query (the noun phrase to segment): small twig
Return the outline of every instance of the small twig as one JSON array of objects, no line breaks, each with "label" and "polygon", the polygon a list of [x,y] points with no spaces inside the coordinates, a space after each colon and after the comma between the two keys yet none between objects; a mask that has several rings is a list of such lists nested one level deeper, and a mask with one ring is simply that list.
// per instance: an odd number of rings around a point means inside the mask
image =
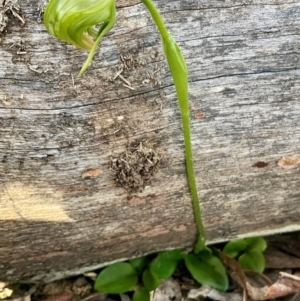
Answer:
[{"label": "small twig", "polygon": [[74,89],[75,87],[75,83],[73,74],[71,72],[71,76],[73,87]]},{"label": "small twig", "polygon": [[154,75],[162,69],[160,68],[159,68],[155,71],[154,72],[152,75],[153,76]]},{"label": "small twig", "polygon": [[134,90],[136,89],[132,87],[125,84],[123,84],[123,86],[128,88],[132,90]]},{"label": "small twig", "polygon": [[131,88],[131,83],[122,76],[121,74],[124,70],[123,67],[118,71],[117,72],[113,78],[113,81],[118,78],[119,78],[126,84],[123,84],[123,86],[128,88],[132,90],[136,90],[132,87]]},{"label": "small twig", "polygon": [[27,62],[27,67],[32,71],[37,73],[40,74],[43,72],[41,71],[36,69],[31,65],[28,63]]},{"label": "small twig", "polygon": [[115,75],[113,79],[114,80],[118,77],[119,77],[122,72],[123,72],[123,68],[121,68]]},{"label": "small twig", "polygon": [[11,10],[12,14],[22,22],[22,24],[25,24],[25,20],[17,13],[12,9],[14,8],[9,9]]},{"label": "small twig", "polygon": [[129,86],[131,86],[131,83],[124,78],[120,73],[119,75],[117,76]]}]

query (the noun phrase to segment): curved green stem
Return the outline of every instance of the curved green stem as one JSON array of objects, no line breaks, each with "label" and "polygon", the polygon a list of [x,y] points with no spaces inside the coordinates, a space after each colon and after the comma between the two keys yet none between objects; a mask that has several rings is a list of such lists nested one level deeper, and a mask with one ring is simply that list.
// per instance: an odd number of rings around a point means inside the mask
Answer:
[{"label": "curved green stem", "polygon": [[199,234],[198,238],[194,247],[194,252],[197,253],[205,247],[205,233],[203,223],[202,224],[201,212],[197,190],[194,171],[191,139],[190,126],[190,119],[188,93],[188,73],[185,61],[179,47],[178,46],[166,28],[164,22],[152,0],[140,0],[147,7],[160,33],[162,40],[164,52],[172,75],[176,90],[182,119],[183,132],[184,136],[185,152],[186,165],[188,182],[190,190],[194,213],[195,219]]},{"label": "curved green stem", "polygon": [[109,21],[105,22],[104,23],[101,27],[97,35],[98,35],[91,49],[87,59],[86,60],[79,73],[78,76],[79,77],[84,73],[89,66],[95,54],[97,48],[103,37],[113,26],[115,22],[116,13],[115,12],[115,5],[114,2],[111,6],[111,12]]}]

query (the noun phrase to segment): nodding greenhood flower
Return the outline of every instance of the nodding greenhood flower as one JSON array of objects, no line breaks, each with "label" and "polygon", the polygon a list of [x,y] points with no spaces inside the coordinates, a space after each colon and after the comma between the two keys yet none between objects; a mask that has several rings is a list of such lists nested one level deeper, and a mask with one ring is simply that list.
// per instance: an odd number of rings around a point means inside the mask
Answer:
[{"label": "nodding greenhood flower", "polygon": [[[80,75],[87,69],[103,36],[112,28],[115,22],[116,11],[115,0],[50,0],[44,12],[44,23],[49,33],[65,41],[85,50],[90,50],[90,53],[79,74]],[[97,24],[102,24],[100,29],[96,29]]]}]

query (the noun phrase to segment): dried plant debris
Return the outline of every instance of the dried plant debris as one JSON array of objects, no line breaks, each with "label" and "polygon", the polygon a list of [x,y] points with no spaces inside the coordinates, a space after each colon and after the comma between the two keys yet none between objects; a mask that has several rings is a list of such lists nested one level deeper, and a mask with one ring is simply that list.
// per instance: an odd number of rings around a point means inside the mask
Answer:
[{"label": "dried plant debris", "polygon": [[249,271],[242,269],[238,262],[234,259],[229,257],[223,252],[219,251],[219,254],[223,262],[229,269],[231,278],[242,287],[243,291],[243,300],[247,300],[247,295],[254,301],[272,300],[272,299],[286,296],[300,292],[300,277],[288,273],[282,272],[279,273],[279,277],[277,281],[273,283],[266,275],[257,272]]},{"label": "dried plant debris", "polygon": [[129,53],[124,53],[120,55],[120,60],[121,60],[123,65],[121,66],[126,70],[132,70],[139,66],[140,64],[140,63],[137,58],[135,54],[128,52]]},{"label": "dried plant debris", "polygon": [[92,286],[88,280],[82,276],[77,277],[79,278],[68,279],[56,281],[39,287],[37,291],[34,294],[32,300],[48,301],[62,301],[81,300],[85,298],[91,294],[92,290]]},{"label": "dried plant debris", "polygon": [[255,301],[271,300],[272,299],[281,297],[300,292],[300,277],[286,273],[280,271],[278,280],[270,286],[259,287],[255,287],[247,283],[247,288],[249,296]]},{"label": "dried plant debris", "polygon": [[117,183],[125,188],[129,192],[140,192],[144,189],[146,184],[149,183],[155,172],[157,171],[161,161],[161,158],[157,151],[156,152],[153,148],[149,148],[141,143],[136,147],[129,146],[126,151],[120,154],[118,158],[111,158],[110,164],[112,170],[116,171],[116,179]]},{"label": "dried plant debris", "polygon": [[20,283],[12,284],[0,282],[0,300],[21,301],[31,301],[31,297],[35,292],[37,288],[37,285],[22,284]]},{"label": "dried plant debris", "polygon": [[18,0],[0,0],[0,33],[5,31],[6,28],[8,23],[9,15],[13,15],[16,18],[23,24],[25,24],[25,20],[22,18],[21,14],[21,10],[19,5],[18,4]]}]

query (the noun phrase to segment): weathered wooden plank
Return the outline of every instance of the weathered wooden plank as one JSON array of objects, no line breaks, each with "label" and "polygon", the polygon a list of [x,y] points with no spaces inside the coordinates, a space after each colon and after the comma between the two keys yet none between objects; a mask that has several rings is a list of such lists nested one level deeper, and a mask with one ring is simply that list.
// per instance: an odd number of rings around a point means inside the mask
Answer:
[{"label": "weathered wooden plank", "polygon": [[[118,22],[110,36],[105,38],[91,67],[82,78],[75,78],[86,54],[49,36],[39,21],[38,2],[25,0],[20,3],[25,26],[11,16],[6,31],[1,35],[0,55],[1,59],[0,72],[0,209],[0,279],[44,281],[89,270],[111,261],[178,246],[191,247],[196,236],[196,232],[186,179],[180,118],[172,81],[162,54],[159,37],[147,13],[138,1],[119,1]],[[299,165],[289,169],[277,165],[279,159],[288,155],[300,156],[299,100],[300,88],[299,54],[300,4],[292,1],[220,1],[156,0],[168,27],[182,48],[190,73],[190,92],[193,144],[198,187],[209,241],[222,241],[234,236],[278,232],[299,228]],[[116,158],[129,146],[141,144],[158,152],[162,163],[143,191],[130,194],[115,182],[115,173],[110,167],[111,157]],[[122,75],[135,90],[127,88],[120,78],[113,79],[120,68],[124,68]]]}]

